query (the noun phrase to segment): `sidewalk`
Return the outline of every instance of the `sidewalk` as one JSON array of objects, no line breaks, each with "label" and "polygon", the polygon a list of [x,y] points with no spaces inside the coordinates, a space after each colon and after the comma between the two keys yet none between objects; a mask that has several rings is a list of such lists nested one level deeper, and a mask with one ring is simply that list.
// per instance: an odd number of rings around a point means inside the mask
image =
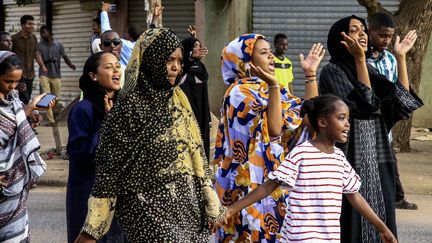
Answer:
[{"label": "sidewalk", "polygon": [[[49,152],[55,150],[55,143],[54,141],[52,127],[42,125],[37,128],[38,133],[37,136],[41,145],[39,152],[42,157],[47,165],[47,169],[45,173],[40,177],[37,183],[38,185],[53,186],[66,186],[67,182],[68,174],[68,160],[63,160],[63,157],[61,156],[54,155],[52,159],[49,159]],[[64,152],[68,137],[68,131],[67,127],[66,122],[60,122],[59,126],[58,126],[63,149],[62,148],[62,152]]]}]

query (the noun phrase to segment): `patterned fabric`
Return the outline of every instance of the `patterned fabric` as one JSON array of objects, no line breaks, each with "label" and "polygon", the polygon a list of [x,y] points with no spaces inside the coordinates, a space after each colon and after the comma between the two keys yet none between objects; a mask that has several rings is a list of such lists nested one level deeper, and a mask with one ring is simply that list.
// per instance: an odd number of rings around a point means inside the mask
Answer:
[{"label": "patterned fabric", "polygon": [[380,52],[376,58],[372,55],[367,59],[368,63],[370,64],[377,69],[379,73],[384,75],[390,81],[394,83],[396,83],[398,80],[397,63],[396,59],[393,54],[392,54],[386,50],[382,51],[384,52]]},{"label": "patterned fabric", "polygon": [[[203,148],[198,126],[186,97],[179,87],[170,85],[167,77],[166,62],[169,56],[180,44],[177,37],[170,29],[152,29],[145,32],[137,42],[127,72],[126,90],[123,90],[122,98],[116,103],[103,122],[101,132],[101,142],[96,154],[96,180],[92,194],[92,198],[111,198],[104,203],[115,200],[114,211],[129,242],[207,242],[210,234],[207,223],[207,216],[219,211],[219,201],[214,190],[204,190],[211,185],[210,173]],[[98,221],[86,222],[85,228],[97,229],[98,232],[103,232],[100,222],[107,221],[109,213]],[[90,214],[99,212],[92,207],[88,219],[95,218]],[[91,235],[98,236],[92,229]],[[203,195],[205,191],[211,195]],[[137,67],[140,70],[130,70]],[[211,200],[206,202],[204,198]]]},{"label": "patterned fabric", "polygon": [[[248,77],[246,68],[250,62],[256,39],[265,37],[255,34],[245,34],[231,42],[222,50],[222,72],[225,84],[229,86],[225,93],[221,113],[221,121],[216,138],[214,164],[218,165],[216,176],[216,190],[223,205],[229,205],[250,192],[265,181],[269,172],[275,170],[284,158],[284,154],[298,142],[293,138],[302,136],[302,130],[298,129],[301,123],[300,110],[302,99],[294,96],[289,96],[285,88],[280,89],[281,94],[283,129],[281,142],[276,138],[271,138],[268,131],[267,122],[268,85],[257,77]],[[283,220],[285,204],[287,196],[286,190],[277,189],[272,195],[241,211],[238,215],[231,218],[228,224],[223,226],[217,231],[216,236],[218,242],[223,242],[231,240],[248,240],[256,242],[275,242],[279,235]]]},{"label": "patterned fabric", "polygon": [[334,153],[330,154],[324,153],[319,150],[308,141],[294,148],[283,163],[274,171],[269,174],[269,179],[277,181],[283,185],[293,189],[289,193],[288,205],[282,230],[282,237],[281,242],[340,242],[340,219],[342,199],[342,193],[353,193],[358,191],[360,187],[360,179],[351,166],[340,149],[334,147]]},{"label": "patterned fabric", "polygon": [[[350,109],[350,132],[347,144],[338,145],[344,152],[349,162],[359,175],[363,185],[360,192],[374,211],[386,224],[389,229],[396,235],[395,202],[395,163],[392,155],[391,148],[388,138],[388,132],[397,121],[408,118],[411,112],[421,107],[422,102],[414,93],[410,93],[399,85],[391,83],[374,68],[368,65],[368,69],[372,90],[356,79],[355,64],[352,56],[347,52],[345,47],[340,42],[342,38],[340,34],[343,30],[347,35],[349,23],[353,17],[365,23],[364,19],[353,16],[341,19],[333,25],[329,32],[327,45],[331,55],[331,62],[322,69],[319,82],[319,90],[320,94],[330,93],[341,97]],[[353,209],[348,201],[344,199],[342,204],[341,227],[341,236],[342,242],[382,242],[377,236],[376,229],[371,227],[358,212]]]},{"label": "patterned fabric", "polygon": [[26,203],[29,188],[46,169],[46,165],[37,152],[40,146],[38,141],[30,125],[27,121],[21,102],[18,97],[18,91],[12,91],[5,99],[0,101],[0,175],[4,175],[6,186],[2,188],[0,195],[0,242],[20,242],[28,239],[29,229],[29,224]]}]

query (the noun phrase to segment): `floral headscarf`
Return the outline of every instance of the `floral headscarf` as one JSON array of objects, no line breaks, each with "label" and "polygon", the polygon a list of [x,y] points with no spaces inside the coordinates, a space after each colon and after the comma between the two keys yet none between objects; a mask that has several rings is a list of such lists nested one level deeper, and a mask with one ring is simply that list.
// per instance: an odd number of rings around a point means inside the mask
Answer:
[{"label": "floral headscarf", "polygon": [[264,35],[256,34],[245,34],[232,41],[223,49],[222,54],[222,73],[225,84],[228,85],[232,84],[235,80],[245,78],[248,76],[246,72],[246,65],[251,61],[255,43],[259,38],[265,39]]}]

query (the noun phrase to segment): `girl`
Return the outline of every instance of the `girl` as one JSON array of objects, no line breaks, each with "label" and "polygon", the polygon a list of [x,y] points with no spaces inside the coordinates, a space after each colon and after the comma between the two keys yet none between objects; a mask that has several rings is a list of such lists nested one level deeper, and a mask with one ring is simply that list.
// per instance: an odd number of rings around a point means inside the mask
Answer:
[{"label": "girl", "polygon": [[301,109],[302,116],[308,115],[311,126],[318,134],[315,139],[302,143],[294,148],[282,164],[269,174],[267,181],[239,201],[227,207],[226,219],[238,213],[238,211],[256,202],[269,195],[281,185],[290,188],[287,208],[281,234],[280,242],[340,242],[340,227],[339,220],[341,211],[342,193],[346,195],[353,207],[374,225],[380,233],[383,242],[397,242],[395,238],[391,232],[372,210],[358,192],[360,185],[359,178],[346,159],[342,151],[334,146],[336,142],[343,143],[347,141],[350,125],[348,121],[349,117],[349,109],[341,99],[332,95],[324,95],[305,101]]},{"label": "girl", "polygon": [[207,222],[207,217],[218,217],[222,213],[216,193],[211,189],[212,184],[199,130],[187,98],[178,86],[182,60],[181,44],[177,36],[170,29],[148,29],[137,41],[126,71],[126,80],[124,88],[120,93],[119,100],[103,121],[101,132],[101,141],[96,154],[96,179],[89,201],[89,210],[82,232],[75,242],[94,242],[105,234],[109,226],[110,217],[115,214],[129,242],[208,242],[210,234]]},{"label": "girl", "polygon": [[[24,107],[18,96],[18,92],[15,89],[22,75],[22,63],[16,54],[8,51],[0,51],[0,163],[0,242],[27,242],[29,237],[29,222],[26,204],[30,186],[45,172],[46,165],[40,156],[36,151],[41,147],[32,128],[27,120],[27,116],[37,109],[36,104],[45,94],[38,95]],[[51,102],[49,107],[53,106],[55,102]]]},{"label": "girl", "polygon": [[[264,36],[257,34],[244,34],[229,43],[222,51],[222,72],[224,81],[227,86],[221,111],[221,119],[216,140],[215,158],[213,163],[218,165],[218,170],[216,174],[216,190],[223,205],[230,205],[263,183],[269,172],[274,170],[284,158],[284,154],[299,141],[304,141],[299,135],[307,136],[308,132],[302,133],[300,110],[302,98],[289,95],[287,90],[278,86],[278,81],[274,74],[274,58],[269,45]],[[278,189],[272,195],[255,204],[249,211],[244,210],[216,233],[216,238],[219,243],[232,240],[273,243],[277,240],[282,225],[285,203],[287,196],[286,191]],[[317,95],[316,70],[324,54],[322,44],[314,44],[307,57],[299,56],[306,77],[305,88],[305,100]]]},{"label": "girl", "polygon": [[[354,16],[350,16],[337,21],[329,30],[327,46],[331,56],[330,63],[323,67],[320,77],[319,88],[321,94],[331,93],[343,99],[350,109],[351,114],[350,119],[351,128],[348,137],[349,143],[336,145],[343,150],[348,160],[362,179],[362,186],[359,191],[374,211],[386,224],[391,231],[396,235],[395,195],[395,163],[392,153],[388,135],[391,128],[396,122],[402,119],[407,119],[412,112],[422,106],[421,100],[412,92],[403,86],[410,87],[406,69],[400,73],[398,82],[392,83],[366,62],[366,58],[371,52],[365,20]],[[353,210],[349,203],[344,200],[341,219],[342,223],[342,242],[380,242],[379,235],[374,226],[369,223],[366,219]],[[416,36],[412,36],[410,41],[414,41]]]},{"label": "girl", "polygon": [[[95,177],[95,164],[94,160],[96,149],[99,143],[100,137],[100,129],[102,121],[107,112],[111,109],[113,100],[115,100],[117,93],[120,89],[120,81],[121,73],[120,64],[114,55],[108,52],[100,52],[89,57],[84,66],[82,75],[79,81],[80,88],[83,92],[84,98],[72,108],[69,114],[68,126],[69,134],[67,149],[69,157],[69,174],[66,199],[67,217],[68,242],[72,243],[78,235],[84,223],[87,211],[87,201],[94,183]],[[122,242],[122,234],[115,220],[110,232],[99,242]]]}]

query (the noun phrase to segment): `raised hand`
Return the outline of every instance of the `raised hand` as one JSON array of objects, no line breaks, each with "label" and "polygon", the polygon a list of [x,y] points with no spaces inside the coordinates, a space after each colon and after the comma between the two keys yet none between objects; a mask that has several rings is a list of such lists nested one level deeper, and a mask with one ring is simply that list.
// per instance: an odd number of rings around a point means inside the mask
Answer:
[{"label": "raised hand", "polygon": [[305,59],[303,54],[299,54],[300,63],[305,73],[305,75],[309,76],[316,75],[316,72],[321,61],[325,54],[325,49],[324,49],[322,44],[320,43],[315,43],[311,48],[306,58]]},{"label": "raised hand", "polygon": [[396,38],[394,46],[394,50],[395,54],[401,56],[405,56],[415,43],[417,38],[417,35],[416,30],[412,30],[411,29],[401,42],[400,40],[400,36],[396,36]]},{"label": "raised hand", "polygon": [[164,7],[159,3],[157,2],[154,3],[153,12],[153,19],[157,19],[162,15]]},{"label": "raised hand", "polygon": [[197,36],[197,30],[196,25],[189,25],[187,29],[187,30],[192,37],[196,38]]},{"label": "raised hand", "polygon": [[206,47],[202,48],[198,47],[196,48],[194,48],[192,53],[192,57],[195,58],[200,59],[205,57],[208,53],[208,49]]},{"label": "raised hand", "polygon": [[110,7],[110,3],[104,3],[103,1],[102,5],[101,10],[104,11],[108,12]]},{"label": "raised hand", "polygon": [[278,84],[277,78],[273,75],[269,73],[264,71],[261,67],[253,65],[250,61],[251,72],[252,71],[258,77],[264,81],[270,86],[273,86]]},{"label": "raised hand", "polygon": [[355,58],[365,58],[365,52],[363,48],[358,41],[350,37],[343,32],[341,34],[344,40],[345,41],[341,41],[341,45],[342,43],[347,49],[350,54]]}]

